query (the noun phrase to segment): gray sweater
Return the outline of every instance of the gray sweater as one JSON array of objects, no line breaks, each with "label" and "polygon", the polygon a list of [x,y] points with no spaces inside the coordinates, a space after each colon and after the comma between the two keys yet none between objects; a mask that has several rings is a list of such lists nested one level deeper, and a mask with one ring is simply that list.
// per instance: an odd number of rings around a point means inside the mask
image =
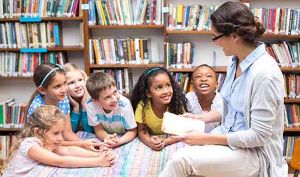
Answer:
[{"label": "gray sweater", "polygon": [[[245,121],[248,129],[244,131],[240,131],[227,134],[227,138],[229,145],[232,149],[243,148],[255,148],[258,156],[261,169],[259,177],[287,177],[288,173],[288,169],[287,164],[283,157],[283,141],[284,121],[286,116],[284,102],[284,81],[280,69],[274,59],[266,52],[255,61],[249,69],[249,79],[247,83],[247,88],[245,92]],[[224,110],[224,115],[226,115],[226,110]]]}]

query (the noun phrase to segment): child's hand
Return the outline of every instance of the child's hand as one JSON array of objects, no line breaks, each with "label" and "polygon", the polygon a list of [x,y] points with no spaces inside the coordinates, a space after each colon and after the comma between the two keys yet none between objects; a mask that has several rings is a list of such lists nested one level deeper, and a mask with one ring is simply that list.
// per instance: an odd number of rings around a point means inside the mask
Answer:
[{"label": "child's hand", "polygon": [[89,150],[95,151],[97,152],[101,150],[103,145],[101,142],[97,142],[93,140],[85,140],[84,142],[83,140],[82,147]]},{"label": "child's hand", "polygon": [[69,101],[73,108],[73,110],[75,113],[79,113],[79,103],[74,100],[70,95],[68,95]]},{"label": "child's hand", "polygon": [[115,163],[116,159],[116,155],[113,151],[109,150],[102,150],[101,152],[100,150],[99,161],[99,166],[105,167],[109,166],[109,167],[113,165]]},{"label": "child's hand", "polygon": [[115,132],[114,134],[110,134],[106,136],[108,137],[105,137],[104,142],[105,146],[111,148],[112,148],[116,147],[120,145],[120,139]]},{"label": "child's hand", "polygon": [[160,138],[156,136],[152,136],[150,140],[150,145],[149,143],[150,148],[154,150],[159,151],[164,148],[165,144],[165,142],[160,139]]},{"label": "child's hand", "polygon": [[83,96],[81,100],[81,103],[83,110],[86,110],[87,106],[87,101],[90,96],[88,93],[87,89],[85,88],[87,87],[84,87],[84,91],[85,91]]}]

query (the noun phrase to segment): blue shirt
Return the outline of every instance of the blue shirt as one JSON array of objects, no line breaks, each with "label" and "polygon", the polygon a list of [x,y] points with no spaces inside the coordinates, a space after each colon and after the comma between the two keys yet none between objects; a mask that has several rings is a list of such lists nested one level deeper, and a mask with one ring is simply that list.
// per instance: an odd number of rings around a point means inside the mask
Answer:
[{"label": "blue shirt", "polygon": [[[41,94],[38,94],[33,100],[30,106],[29,107],[27,115],[27,122],[29,122],[29,118],[30,116],[35,110],[36,109],[41,106],[46,104],[44,99]],[[58,105],[55,105],[66,115],[70,113],[70,106],[69,102],[68,97],[64,97],[66,98],[63,101],[59,101]]]},{"label": "blue shirt", "polygon": [[247,85],[247,78],[248,70],[255,61],[262,55],[266,52],[264,44],[261,44],[252,52],[240,63],[240,67],[242,71],[242,73],[239,77],[235,79],[235,75],[237,67],[238,61],[237,57],[233,57],[232,62],[227,70],[227,75],[222,88],[221,93],[224,101],[227,106],[228,111],[226,116],[223,121],[220,128],[221,128],[222,133],[226,134],[227,133],[234,132],[242,130],[246,130],[245,117],[244,113],[245,107],[244,103],[245,97],[245,92]]}]

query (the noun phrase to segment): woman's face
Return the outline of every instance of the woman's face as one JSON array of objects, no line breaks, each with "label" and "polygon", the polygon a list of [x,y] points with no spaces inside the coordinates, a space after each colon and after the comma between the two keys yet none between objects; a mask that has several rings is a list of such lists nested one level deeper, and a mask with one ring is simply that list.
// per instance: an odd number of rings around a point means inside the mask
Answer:
[{"label": "woman's face", "polygon": [[234,55],[234,51],[235,45],[233,42],[232,35],[226,36],[219,32],[212,26],[211,33],[212,31],[212,36],[213,40],[215,38],[213,41],[214,44],[217,45],[222,48],[225,56],[230,56]]},{"label": "woman's face", "polygon": [[66,73],[67,81],[68,93],[71,97],[75,98],[79,98],[83,96],[85,92],[85,82],[83,74],[79,71],[71,71]]}]

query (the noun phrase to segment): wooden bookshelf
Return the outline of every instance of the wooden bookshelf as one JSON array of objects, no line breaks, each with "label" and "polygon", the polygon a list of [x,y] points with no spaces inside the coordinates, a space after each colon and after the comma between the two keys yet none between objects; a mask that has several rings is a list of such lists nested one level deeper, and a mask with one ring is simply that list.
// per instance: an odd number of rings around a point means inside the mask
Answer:
[{"label": "wooden bookshelf", "polygon": [[164,29],[164,25],[89,25],[89,28],[92,29]]},{"label": "wooden bookshelf", "polygon": [[152,64],[111,64],[95,65],[97,64],[90,65],[90,68],[95,69],[112,68],[145,68],[160,67],[164,67],[164,65],[162,64],[156,64],[150,63]]},{"label": "wooden bookshelf", "polygon": [[[195,69],[197,67],[192,67],[194,68],[169,68],[168,70],[171,72],[179,72],[188,73],[192,73]],[[220,66],[216,67],[213,67],[216,72],[219,73],[226,73],[227,69],[227,67],[225,66]]]},{"label": "wooden bookshelf", "polygon": [[171,35],[179,34],[190,35],[210,35],[212,34],[211,31],[195,31],[179,30],[166,30],[166,34]]},{"label": "wooden bookshelf", "polygon": [[21,131],[23,129],[21,128],[0,128],[0,135],[10,135],[15,134]]},{"label": "wooden bookshelf", "polygon": [[[83,19],[83,17],[43,17],[42,16],[41,21],[82,21]],[[0,22],[18,22],[20,21],[19,17],[14,17],[16,18],[0,18]]]},{"label": "wooden bookshelf", "polygon": [[295,99],[293,99],[285,98],[284,101],[285,103],[290,104],[300,104],[300,99],[299,98]]},{"label": "wooden bookshelf", "polygon": [[18,76],[0,76],[0,79],[15,80],[32,80],[32,76],[28,77]]},{"label": "wooden bookshelf", "polygon": [[[77,45],[79,46],[64,46],[52,47],[48,47],[47,50],[48,52],[61,51],[83,51],[84,49],[84,47]],[[0,48],[0,52],[20,52],[20,48]]]}]

